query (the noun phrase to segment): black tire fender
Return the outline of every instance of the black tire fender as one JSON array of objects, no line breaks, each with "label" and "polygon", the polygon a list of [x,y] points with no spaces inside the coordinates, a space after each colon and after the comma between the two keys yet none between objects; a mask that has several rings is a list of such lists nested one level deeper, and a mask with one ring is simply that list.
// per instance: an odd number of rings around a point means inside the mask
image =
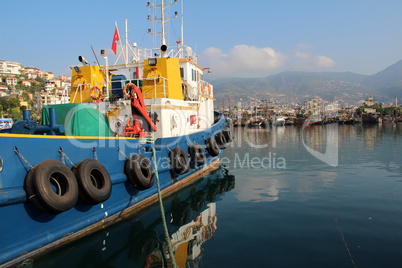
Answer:
[{"label": "black tire fender", "polygon": [[227,137],[227,141],[230,142],[233,140],[234,140],[234,126],[233,121],[229,118],[224,119],[226,120],[227,126],[224,128],[229,130],[231,135],[229,140]]},{"label": "black tire fender", "polygon": [[57,160],[52,159],[43,161],[32,170],[28,172],[25,182],[25,186],[28,197],[37,208],[48,214],[57,214],[69,210],[76,204],[78,197],[78,185],[73,173],[65,164]]},{"label": "black tire fender", "polygon": [[225,149],[227,146],[227,142],[225,137],[223,133],[221,132],[217,132],[215,135],[215,139],[220,149]]},{"label": "black tire fender", "polygon": [[191,144],[188,149],[191,161],[195,164],[193,165],[199,166],[204,165],[206,160],[204,150],[204,148],[200,145],[196,143],[192,145]]},{"label": "black tire fender", "polygon": [[77,164],[77,167],[72,169],[77,181],[79,188],[79,199],[90,205],[95,205],[105,201],[110,197],[112,189],[112,184],[110,176],[107,170],[101,162],[95,159],[89,158],[84,160]]},{"label": "black tire fender", "polygon": [[225,127],[227,128],[224,128],[222,132],[225,138],[227,143],[229,143],[233,141],[233,137],[232,132],[230,127]]},{"label": "black tire fender", "polygon": [[141,154],[137,154],[132,156],[126,160],[124,170],[128,180],[133,184],[133,186],[139,190],[144,190],[148,189],[152,187],[154,183],[154,172],[150,162],[146,157]]},{"label": "black tire fender", "polygon": [[206,140],[206,149],[209,154],[214,157],[219,155],[220,151],[220,150],[216,141],[213,137],[211,137]]},{"label": "black tire fender", "polygon": [[180,175],[185,173],[189,171],[190,167],[189,168],[189,163],[188,156],[182,148],[178,147],[177,147],[170,151],[169,155],[170,159],[170,163],[175,172]]}]

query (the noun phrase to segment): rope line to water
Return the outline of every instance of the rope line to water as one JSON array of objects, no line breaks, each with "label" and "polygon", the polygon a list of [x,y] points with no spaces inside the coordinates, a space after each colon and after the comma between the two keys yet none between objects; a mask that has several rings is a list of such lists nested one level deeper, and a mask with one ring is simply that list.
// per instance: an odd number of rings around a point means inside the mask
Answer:
[{"label": "rope line to water", "polygon": [[[335,222],[337,226],[338,232],[339,232],[343,242],[347,251],[351,261],[354,267],[357,268],[357,267],[356,263],[355,263],[346,241],[343,233],[341,229],[337,218],[334,212],[333,206],[331,201],[331,197],[328,193],[329,198],[330,206],[331,211],[334,218]],[[328,192],[329,194],[329,191],[328,186],[326,186]]]},{"label": "rope line to water", "polygon": [[341,236],[342,240],[349,255],[351,261],[354,267],[357,268],[357,267],[354,261],[352,256],[345,239],[342,231],[341,230],[336,216],[334,214],[334,218],[339,232]]},{"label": "rope line to water", "polygon": [[158,196],[161,214],[163,225],[164,227],[165,239],[168,245],[168,250],[171,261],[173,267],[178,267],[176,264],[171,242],[166,222],[165,213],[163,205],[162,197],[161,192],[159,179],[157,167],[156,156],[156,152],[154,147],[152,147],[154,161],[155,171],[155,175],[157,184]]}]

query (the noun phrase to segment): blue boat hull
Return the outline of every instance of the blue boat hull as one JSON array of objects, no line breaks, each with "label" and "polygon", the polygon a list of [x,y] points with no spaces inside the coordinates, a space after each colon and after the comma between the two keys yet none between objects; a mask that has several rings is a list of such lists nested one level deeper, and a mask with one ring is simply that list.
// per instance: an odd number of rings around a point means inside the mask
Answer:
[{"label": "blue boat hull", "polygon": [[[172,171],[169,161],[169,151],[180,146],[186,153],[191,144],[197,143],[204,146],[206,138],[213,137],[215,133],[222,131],[227,124],[224,117],[220,118],[210,129],[187,136],[157,139],[154,143],[141,144],[137,139],[125,138],[69,137],[53,136],[20,135],[6,134],[0,135],[0,156],[2,164],[2,169],[0,173],[0,240],[0,264],[12,265],[41,252],[92,232],[108,224],[112,224],[121,217],[149,205],[156,200],[157,190],[156,182],[150,189],[142,191],[137,190],[127,179],[124,173],[124,165],[127,157],[140,153],[149,159],[155,171],[152,146],[157,150],[155,154],[161,189],[166,193],[184,185],[209,169],[218,161],[222,151],[217,156],[213,157],[205,150],[206,162],[203,166],[192,165],[189,172],[179,175]],[[106,201],[96,205],[89,205],[79,200],[73,208],[69,210],[56,215],[50,215],[42,212],[34,206],[27,197],[24,187],[24,183],[27,172],[33,167],[49,159],[55,159],[63,162],[71,169],[71,162],[75,164],[89,158],[96,158],[105,166],[111,178],[112,184],[112,194]],[[60,152],[60,148],[65,153],[65,158]]]}]

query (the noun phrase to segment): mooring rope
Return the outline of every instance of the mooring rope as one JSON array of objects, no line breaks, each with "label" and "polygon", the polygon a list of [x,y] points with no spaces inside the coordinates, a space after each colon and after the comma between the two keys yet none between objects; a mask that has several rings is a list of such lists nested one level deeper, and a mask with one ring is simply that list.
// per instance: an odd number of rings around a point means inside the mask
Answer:
[{"label": "mooring rope", "polygon": [[339,232],[345,247],[347,252],[354,267],[357,268],[357,267],[356,263],[355,263],[350,250],[348,246],[343,233],[341,229],[337,218],[334,212],[333,206],[331,201],[331,197],[329,194],[329,190],[328,186],[326,186],[328,193],[330,205],[331,211],[335,221],[338,231]]},{"label": "mooring rope", "polygon": [[[175,257],[174,257],[172,245],[168,231],[167,225],[166,222],[165,214],[162,197],[158,173],[156,158],[156,153],[154,145],[152,148],[154,161],[155,171],[155,175],[157,184],[158,196],[161,214],[163,225],[164,227],[165,239],[168,245],[168,250],[171,261],[173,267],[178,267],[175,261]],[[153,140],[152,139],[148,140],[153,142]]]}]

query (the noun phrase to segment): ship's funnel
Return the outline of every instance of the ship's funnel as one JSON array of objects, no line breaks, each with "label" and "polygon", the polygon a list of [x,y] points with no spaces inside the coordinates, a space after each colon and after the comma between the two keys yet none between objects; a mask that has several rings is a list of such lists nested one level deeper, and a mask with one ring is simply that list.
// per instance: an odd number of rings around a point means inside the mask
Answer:
[{"label": "ship's funnel", "polygon": [[161,57],[163,58],[167,56],[167,46],[164,44],[163,44],[160,49],[161,51]]},{"label": "ship's funnel", "polygon": [[90,65],[86,59],[82,56],[79,56],[78,58],[81,63],[85,66],[86,66]]}]

